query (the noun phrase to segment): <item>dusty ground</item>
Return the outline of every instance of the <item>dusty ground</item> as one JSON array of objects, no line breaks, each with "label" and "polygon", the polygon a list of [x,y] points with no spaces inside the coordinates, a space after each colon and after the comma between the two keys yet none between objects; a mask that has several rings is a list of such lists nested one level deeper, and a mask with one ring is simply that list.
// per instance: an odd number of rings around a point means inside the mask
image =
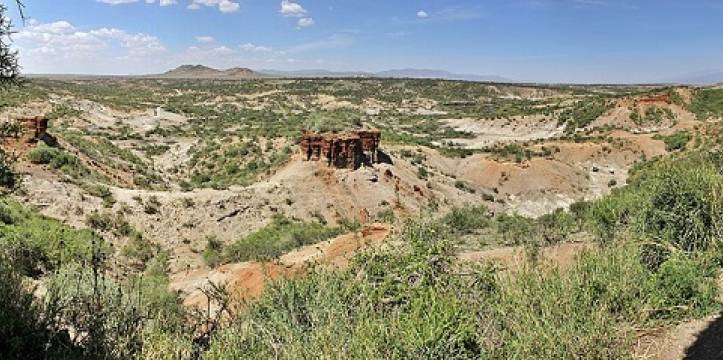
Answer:
[{"label": "dusty ground", "polygon": [[557,124],[557,120],[541,115],[533,115],[522,117],[514,117],[507,119],[447,119],[443,120],[447,125],[459,131],[475,134],[473,139],[449,139],[455,143],[460,144],[463,148],[472,149],[478,149],[497,144],[515,142],[552,138],[563,134],[564,127]]}]

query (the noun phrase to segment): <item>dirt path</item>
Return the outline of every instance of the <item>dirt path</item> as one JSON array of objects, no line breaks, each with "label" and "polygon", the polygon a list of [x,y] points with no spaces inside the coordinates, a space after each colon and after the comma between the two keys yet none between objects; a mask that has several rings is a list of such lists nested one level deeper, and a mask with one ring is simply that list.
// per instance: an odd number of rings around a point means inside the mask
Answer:
[{"label": "dirt path", "polygon": [[184,305],[191,307],[206,308],[207,300],[201,289],[210,283],[219,284],[226,284],[238,301],[246,301],[258,298],[262,293],[267,283],[281,277],[290,277],[302,275],[310,265],[323,265],[338,269],[345,268],[348,264],[348,260],[360,250],[380,244],[390,233],[391,227],[385,224],[375,224],[364,227],[360,232],[343,235],[330,240],[300,248],[284,255],[274,262],[248,262],[228,264],[213,270],[199,270],[187,273],[179,273],[172,276],[170,288],[181,291],[185,296]]},{"label": "dirt path", "polygon": [[718,360],[723,359],[723,317],[717,315],[709,317],[685,322],[673,326],[640,333],[634,348],[634,355],[635,359],[676,360],[681,359],[704,360]]}]

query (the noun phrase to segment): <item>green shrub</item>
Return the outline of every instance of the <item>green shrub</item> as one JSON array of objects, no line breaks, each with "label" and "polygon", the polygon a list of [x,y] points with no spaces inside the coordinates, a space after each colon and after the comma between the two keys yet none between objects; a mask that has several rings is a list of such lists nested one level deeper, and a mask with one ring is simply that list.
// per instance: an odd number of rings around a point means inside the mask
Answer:
[{"label": "green shrub", "polygon": [[469,186],[466,182],[460,180],[456,180],[454,184],[455,188],[464,191],[471,193],[475,193],[475,190]]},{"label": "green shrub", "polygon": [[121,250],[121,254],[133,260],[139,269],[145,269],[148,262],[160,254],[162,248],[156,243],[143,237],[141,233],[135,232],[129,239],[129,240]]},{"label": "green shrub", "polygon": [[0,247],[21,274],[31,276],[38,276],[49,272],[61,265],[66,263],[88,261],[94,248],[100,253],[107,254],[108,248],[104,241],[94,233],[88,230],[77,230],[69,228],[58,221],[41,216],[9,199],[0,199],[0,209],[3,213],[4,223],[0,223]]},{"label": "green shrub", "polygon": [[77,348],[66,332],[57,329],[52,322],[54,313],[52,309],[45,310],[35,299],[32,293],[23,282],[22,278],[10,260],[0,255],[0,347],[4,359],[36,359],[51,358],[66,359],[81,358],[81,349]]},{"label": "green shrub", "polygon": [[591,97],[586,99],[578,101],[572,106],[562,111],[559,116],[558,123],[561,125],[566,123],[566,133],[573,133],[577,129],[583,128],[587,126],[602,115],[611,108],[611,103],[603,97]]},{"label": "green shrub", "polygon": [[490,223],[487,213],[488,209],[484,206],[474,206],[476,207],[458,208],[453,208],[448,214],[443,217],[441,221],[445,224],[450,227],[452,232],[462,235],[466,235],[471,234],[478,230],[486,228]]},{"label": "green shrub", "polygon": [[691,103],[688,107],[689,110],[695,114],[698,120],[706,120],[710,118],[720,117],[723,116],[723,89],[699,89],[694,91]]},{"label": "green shrub", "polygon": [[417,171],[418,169],[417,174],[418,178],[424,180],[428,178],[429,174],[428,170],[424,167],[422,166],[418,166]]},{"label": "green shrub", "polygon": [[226,247],[224,254],[224,260],[231,262],[236,262],[252,260],[267,260],[275,258],[295,248],[329,239],[342,233],[352,225],[340,227],[326,227],[316,222],[306,223],[289,219],[281,215],[276,215],[269,225],[245,237]]},{"label": "green shrub", "polygon": [[[240,357],[325,358],[455,358],[526,359],[627,358],[630,354],[634,334],[631,329],[657,325],[662,321],[709,314],[715,311],[715,273],[706,270],[701,258],[687,257],[668,262],[657,272],[650,271],[641,260],[639,243],[623,242],[583,252],[568,271],[532,264],[511,276],[497,276],[491,267],[452,267],[451,245],[455,236],[444,224],[427,223],[409,224],[391,243],[402,246],[371,251],[357,256],[347,271],[317,270],[303,278],[279,281],[271,285],[258,302],[212,339],[207,359],[220,359]],[[330,345],[330,337],[340,340]],[[670,317],[660,316],[662,310]],[[664,309],[678,309],[668,313]]]},{"label": "green shrub", "polygon": [[2,149],[0,147],[0,187],[12,188],[16,185],[17,179],[16,175],[13,170],[14,159],[9,155]]},{"label": "green shrub", "polygon": [[99,181],[104,181],[103,177],[98,174],[93,172],[86,167],[74,156],[65,152],[60,149],[48,146],[41,142],[32,150],[28,154],[28,160],[35,164],[39,164],[48,165],[52,168],[61,171],[65,174],[75,179],[84,179],[88,178]]},{"label": "green shrub", "polygon": [[703,316],[719,308],[717,301],[717,287],[715,283],[716,272],[713,268],[682,254],[677,254],[663,263],[658,270],[648,281],[647,285],[651,294],[651,318],[676,319],[686,315],[698,317]]},{"label": "green shrub", "polygon": [[161,204],[157,196],[153,195],[146,200],[143,205],[144,207],[144,212],[147,214],[152,215],[160,213],[160,210]]},{"label": "green shrub", "polygon": [[519,245],[528,242],[537,235],[535,220],[517,215],[518,214],[510,215],[502,214],[496,218],[497,232],[500,234],[503,244],[514,245]]},{"label": "green shrub", "polygon": [[668,136],[663,136],[657,135],[653,138],[661,140],[665,143],[667,151],[684,150],[692,138],[692,135],[687,131],[680,131]]},{"label": "green shrub", "polygon": [[207,243],[202,255],[205,262],[208,266],[213,268],[220,264],[223,260],[223,243],[214,236],[210,236],[206,238]]},{"label": "green shrub", "polygon": [[394,223],[396,219],[396,216],[393,209],[389,208],[382,210],[377,213],[375,219],[380,222],[385,223]]}]

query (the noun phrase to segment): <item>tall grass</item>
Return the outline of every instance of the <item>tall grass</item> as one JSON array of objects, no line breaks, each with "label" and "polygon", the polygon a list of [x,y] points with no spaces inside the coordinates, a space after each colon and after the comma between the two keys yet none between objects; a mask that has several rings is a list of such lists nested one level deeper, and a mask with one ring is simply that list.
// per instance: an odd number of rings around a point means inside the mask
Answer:
[{"label": "tall grass", "polygon": [[287,218],[282,215],[276,215],[271,223],[265,227],[240,239],[224,249],[224,260],[228,262],[236,262],[252,260],[268,260],[276,258],[293,249],[326,240],[339,235],[351,229],[353,225],[342,225],[338,227],[328,227],[316,222],[303,222]]}]

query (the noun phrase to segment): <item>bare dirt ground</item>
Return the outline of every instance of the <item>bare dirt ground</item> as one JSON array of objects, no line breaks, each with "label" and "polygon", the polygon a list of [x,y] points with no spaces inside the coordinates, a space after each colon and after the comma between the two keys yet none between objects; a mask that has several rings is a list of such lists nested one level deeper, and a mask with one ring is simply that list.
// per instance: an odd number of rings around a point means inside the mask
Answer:
[{"label": "bare dirt ground", "polygon": [[502,143],[508,143],[542,139],[547,139],[562,135],[565,127],[558,125],[556,120],[542,115],[531,115],[529,116],[520,116],[507,119],[446,119],[442,121],[455,130],[474,134],[476,137],[469,139],[449,139],[456,144],[460,144],[462,148],[473,149],[478,149]]},{"label": "bare dirt ground", "polygon": [[720,339],[723,335],[723,318],[719,315],[681,323],[677,325],[639,333],[635,345],[634,355],[636,359],[665,360],[691,359],[696,360],[717,360],[723,358],[723,344]]}]

